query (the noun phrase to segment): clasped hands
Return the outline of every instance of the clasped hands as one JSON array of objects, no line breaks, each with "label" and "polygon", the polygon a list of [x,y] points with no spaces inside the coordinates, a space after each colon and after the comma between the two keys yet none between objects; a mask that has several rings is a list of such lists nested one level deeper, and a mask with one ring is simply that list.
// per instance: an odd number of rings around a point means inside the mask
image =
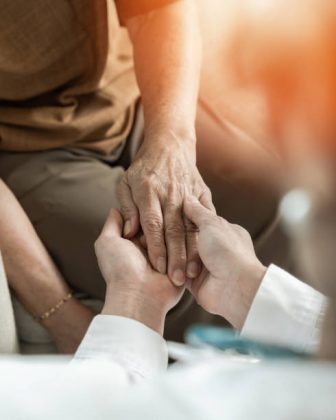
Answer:
[{"label": "clasped hands", "polygon": [[192,196],[187,196],[183,205],[184,216],[198,228],[197,251],[203,264],[202,272],[195,279],[189,279],[184,286],[176,286],[166,274],[162,274],[152,267],[146,249],[139,238],[130,240],[123,237],[124,221],[119,211],[113,208],[95,245],[99,266],[107,285],[106,299],[102,313],[127,317],[135,319],[162,334],[166,315],[180,300],[186,288],[192,293],[199,305],[209,312],[224,317],[237,329],[241,329],[266,270],[255,254],[252,241],[247,231],[239,226],[231,224],[208,209]]},{"label": "clasped hands", "polygon": [[184,285],[187,278],[195,278],[199,276],[202,267],[197,250],[197,236],[194,228],[183,215],[181,211],[183,200],[186,194],[194,195],[207,208],[214,210],[210,190],[204,182],[196,166],[195,136],[181,137],[172,133],[168,134],[166,129],[166,133],[153,136],[147,135],[144,142],[131,165],[125,173],[118,187],[118,196],[120,204],[120,210],[124,220],[123,234],[125,238],[132,239],[142,230],[147,244],[148,258],[154,268],[162,274],[167,274],[173,283],[178,286]]}]

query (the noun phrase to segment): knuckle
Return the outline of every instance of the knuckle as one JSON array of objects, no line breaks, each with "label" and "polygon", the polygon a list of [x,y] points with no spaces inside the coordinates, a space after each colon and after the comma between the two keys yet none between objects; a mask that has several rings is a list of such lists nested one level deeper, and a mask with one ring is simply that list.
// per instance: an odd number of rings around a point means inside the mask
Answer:
[{"label": "knuckle", "polygon": [[175,268],[173,269],[179,268],[183,271],[187,263],[187,257],[185,253],[181,252],[180,248],[177,246],[171,248],[170,250],[169,257],[169,261],[171,266]]},{"label": "knuckle", "polygon": [[156,187],[154,186],[149,182],[145,180],[146,181],[140,181],[137,185],[137,187],[133,190],[135,201],[142,204],[143,206],[148,207],[148,204],[154,201],[156,198],[158,194]]},{"label": "knuckle", "polygon": [[135,174],[137,173],[137,169],[135,165],[131,165],[127,170],[125,174],[125,175],[124,179],[132,179]]},{"label": "knuckle", "polygon": [[183,268],[186,264],[187,262],[187,256],[185,255],[179,255],[178,259],[181,263]]},{"label": "knuckle", "polygon": [[224,226],[227,226],[228,224],[228,222],[223,218],[221,216],[215,215],[214,217],[214,221],[218,224],[220,224]]},{"label": "knuckle", "polygon": [[245,229],[241,226],[237,224],[231,224],[231,226],[237,233],[241,233],[245,231]]},{"label": "knuckle", "polygon": [[146,178],[142,180],[141,180],[139,185],[141,189],[146,190],[150,190],[152,187],[152,183],[151,181],[148,177]]},{"label": "knuckle", "polygon": [[185,231],[184,227],[179,224],[169,223],[165,228],[166,234],[168,237],[173,238],[180,238],[185,235]]},{"label": "knuckle", "polygon": [[153,216],[147,215],[143,222],[146,232],[150,234],[154,234],[161,233],[163,229],[163,224],[161,219],[157,216]]},{"label": "knuckle", "polygon": [[127,217],[132,216],[136,213],[136,209],[131,205],[128,205],[122,204],[120,209],[122,214],[125,218],[129,218]]},{"label": "knuckle", "polygon": [[157,184],[156,180],[153,176],[149,175],[142,179],[139,183],[140,189],[147,191],[157,190]]},{"label": "knuckle", "polygon": [[182,186],[178,183],[170,183],[167,187],[167,196],[169,199],[169,201],[173,203],[174,199],[182,195]]},{"label": "knuckle", "polygon": [[248,236],[250,239],[250,235],[246,229],[239,225],[235,224],[234,227],[238,235],[239,235],[243,238],[247,238]]},{"label": "knuckle", "polygon": [[173,201],[170,197],[165,204],[165,212],[169,215],[174,215],[182,212],[182,208],[181,203],[182,203],[182,199],[180,200],[180,204],[178,204],[178,202],[175,198]]},{"label": "knuckle", "polygon": [[158,174],[154,171],[150,171],[152,172],[147,173],[146,178],[148,182],[152,185],[154,184],[154,185],[158,183],[160,178],[159,178]]},{"label": "knuckle", "polygon": [[141,174],[141,170],[142,168],[135,162],[133,162],[126,171],[124,176],[124,180],[127,182],[131,183],[139,177],[139,174]]}]

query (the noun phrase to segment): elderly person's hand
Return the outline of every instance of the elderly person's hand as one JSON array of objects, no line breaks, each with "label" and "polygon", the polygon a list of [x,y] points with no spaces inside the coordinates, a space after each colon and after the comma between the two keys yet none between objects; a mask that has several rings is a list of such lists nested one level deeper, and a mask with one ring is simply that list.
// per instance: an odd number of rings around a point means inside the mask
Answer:
[{"label": "elderly person's hand", "polygon": [[117,315],[132,318],[141,322],[162,334],[166,313],[176,305],[183,294],[185,287],[175,287],[166,276],[159,273],[153,269],[148,261],[145,251],[137,241],[132,241],[122,238],[123,220],[118,210],[112,209],[101,234],[95,244],[95,248],[100,269],[107,285],[106,297],[103,314]]},{"label": "elderly person's hand", "polygon": [[148,146],[149,142],[143,145],[133,163],[126,173],[120,185],[119,192],[122,213],[125,220],[124,236],[131,239],[139,230],[140,224],[146,238],[149,258],[153,267],[162,274],[168,273],[169,277],[175,285],[183,285],[187,277],[196,278],[200,273],[201,267],[196,244],[196,235],[193,228],[184,220],[182,208],[184,198],[186,194],[192,194],[205,206],[211,209],[213,208],[210,191],[203,181],[196,167],[195,150],[194,143],[179,139],[172,139],[167,136],[167,140],[153,147]]},{"label": "elderly person's hand", "polygon": [[124,236],[130,240],[140,231],[140,225],[146,237],[149,258],[152,265],[158,272],[168,275],[175,285],[183,285],[187,277],[196,278],[202,268],[196,248],[196,235],[183,221],[182,203],[186,193],[193,194],[206,206],[211,206],[211,196],[196,167],[196,141],[195,124],[201,61],[201,39],[196,2],[191,1],[165,2],[165,7],[149,7],[162,2],[147,2],[142,14],[125,20],[133,47],[134,67],[140,91],[144,115],[144,141],[135,159],[123,178],[119,190],[120,209],[125,222]]},{"label": "elderly person's hand", "polygon": [[200,305],[207,311],[225,317],[236,329],[241,329],[247,316],[249,310],[266,270],[256,256],[251,238],[247,231],[238,225],[231,224],[224,219],[217,216],[203,206],[194,197],[188,197],[184,204],[184,210],[187,217],[199,228],[198,249],[204,268],[202,274],[196,279],[188,282],[188,287]]}]

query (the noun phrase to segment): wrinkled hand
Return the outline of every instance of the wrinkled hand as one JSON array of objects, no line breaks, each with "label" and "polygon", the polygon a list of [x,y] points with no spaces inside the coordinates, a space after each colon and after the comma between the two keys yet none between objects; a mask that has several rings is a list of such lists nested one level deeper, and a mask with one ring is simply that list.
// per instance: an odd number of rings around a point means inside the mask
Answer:
[{"label": "wrinkled hand", "polygon": [[162,144],[149,147],[144,143],[135,160],[126,173],[119,187],[119,197],[122,213],[125,221],[124,236],[130,238],[137,234],[141,226],[147,242],[149,259],[153,267],[162,274],[168,273],[169,277],[175,285],[181,285],[185,283],[186,277],[196,278],[202,269],[197,250],[196,235],[192,225],[184,219],[182,210],[183,200],[186,194],[192,194],[200,200],[203,205],[211,209],[213,208],[210,191],[203,181],[196,167],[194,145],[175,143],[168,139],[169,145],[162,146]]},{"label": "wrinkled hand", "polygon": [[123,316],[133,318],[162,333],[165,316],[170,309],[176,305],[184,292],[184,288],[174,286],[165,275],[160,274],[151,267],[145,252],[137,241],[132,241],[122,238],[123,224],[122,216],[117,210],[112,209],[101,234],[95,244],[95,249],[100,269],[107,285],[106,299],[103,313]]},{"label": "wrinkled hand", "polygon": [[241,329],[245,321],[249,310],[266,270],[256,256],[251,238],[248,232],[240,226],[231,224],[224,219],[213,214],[192,197],[188,197],[185,201],[184,206],[185,215],[199,228],[198,248],[199,254],[204,265],[203,271],[198,278],[189,282],[188,287],[200,305],[209,312],[223,316],[236,328]]}]

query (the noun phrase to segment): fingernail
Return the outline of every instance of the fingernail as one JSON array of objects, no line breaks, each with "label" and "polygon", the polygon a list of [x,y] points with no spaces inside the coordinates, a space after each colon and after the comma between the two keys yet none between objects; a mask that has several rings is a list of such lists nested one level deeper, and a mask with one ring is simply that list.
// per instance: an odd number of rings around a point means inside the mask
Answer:
[{"label": "fingernail", "polygon": [[197,262],[193,261],[193,262],[188,263],[187,268],[187,276],[192,279],[196,278],[198,276],[199,272],[199,264]]},{"label": "fingernail", "polygon": [[178,269],[173,272],[172,280],[173,282],[176,286],[180,286],[184,285],[185,281],[185,276],[184,272],[180,269]]},{"label": "fingernail", "polygon": [[166,274],[166,258],[162,257],[159,257],[157,261],[157,270],[162,274]]},{"label": "fingernail", "polygon": [[128,219],[128,221],[126,221],[124,228],[124,236],[126,237],[130,234],[131,230],[131,223]]}]

